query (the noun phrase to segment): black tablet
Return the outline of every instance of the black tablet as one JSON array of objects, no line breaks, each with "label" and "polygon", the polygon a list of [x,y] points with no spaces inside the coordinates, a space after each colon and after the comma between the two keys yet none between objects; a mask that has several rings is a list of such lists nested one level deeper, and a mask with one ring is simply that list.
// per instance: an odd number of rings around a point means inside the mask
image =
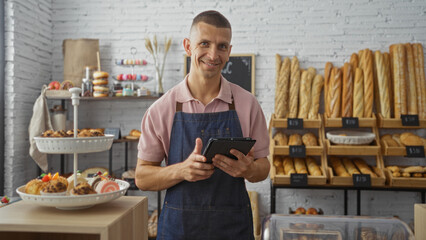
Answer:
[{"label": "black tablet", "polygon": [[207,159],[207,163],[212,163],[212,159],[216,154],[220,154],[236,160],[238,158],[230,153],[230,149],[235,149],[241,152],[246,155],[247,155],[253,146],[255,144],[256,140],[249,138],[210,138],[204,151],[203,154]]}]

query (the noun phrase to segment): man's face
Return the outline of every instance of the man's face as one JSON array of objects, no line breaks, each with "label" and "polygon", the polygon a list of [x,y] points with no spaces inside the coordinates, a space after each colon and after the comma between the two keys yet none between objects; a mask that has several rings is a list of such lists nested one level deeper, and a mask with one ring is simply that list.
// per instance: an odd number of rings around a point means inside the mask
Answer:
[{"label": "man's face", "polygon": [[184,39],[184,45],[186,53],[191,57],[191,70],[189,70],[206,78],[212,78],[219,77],[226,62],[228,61],[231,49],[231,30],[227,28],[218,28],[212,25],[202,22],[200,22],[192,28],[190,39]]}]

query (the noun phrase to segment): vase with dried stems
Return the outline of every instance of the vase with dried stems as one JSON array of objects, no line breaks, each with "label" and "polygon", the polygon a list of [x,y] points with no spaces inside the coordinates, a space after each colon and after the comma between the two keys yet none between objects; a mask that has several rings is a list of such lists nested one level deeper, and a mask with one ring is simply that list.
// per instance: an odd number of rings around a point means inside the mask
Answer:
[{"label": "vase with dried stems", "polygon": [[[157,93],[161,96],[164,92],[162,82],[166,57],[171,45],[173,39],[165,37],[164,45],[164,49],[163,50],[159,49],[161,48],[158,43],[156,35],[154,35],[152,40],[148,37],[145,38],[145,45],[146,49],[150,52],[153,58],[156,72],[156,77],[158,85],[157,88]],[[160,63],[161,52],[162,54],[162,60]]]}]

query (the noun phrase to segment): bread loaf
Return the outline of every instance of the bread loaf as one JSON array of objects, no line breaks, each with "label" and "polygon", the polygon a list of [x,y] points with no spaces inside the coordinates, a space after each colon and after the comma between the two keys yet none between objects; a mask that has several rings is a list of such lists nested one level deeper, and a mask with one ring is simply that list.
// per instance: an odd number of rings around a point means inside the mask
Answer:
[{"label": "bread loaf", "polygon": [[275,113],[277,118],[286,118],[288,114],[289,106],[288,102],[289,94],[289,89],[290,67],[290,60],[287,56],[282,63],[280,70],[280,73],[278,81],[276,85],[275,106]]},{"label": "bread loaf", "polygon": [[400,134],[392,134],[392,139],[396,141],[397,142],[399,146],[406,146],[402,144],[400,140]]},{"label": "bread loaf", "polygon": [[393,172],[400,172],[400,168],[397,166],[387,166],[386,168]]},{"label": "bread loaf", "polygon": [[350,175],[347,171],[343,165],[341,160],[340,159],[335,157],[331,157],[330,160],[331,165],[334,171],[337,176],[345,177],[349,177]]},{"label": "bread loaf", "polygon": [[414,173],[418,172],[419,173],[423,173],[424,171],[423,167],[419,166],[409,166],[411,167],[407,167],[404,169],[403,170],[404,173]]},{"label": "bread loaf", "polygon": [[285,146],[288,145],[288,138],[286,134],[280,131],[277,131],[274,136],[273,138],[275,142],[275,145],[281,146]]},{"label": "bread loaf", "polygon": [[309,174],[312,176],[322,176],[321,170],[319,166],[316,162],[312,157],[307,157],[306,160],[306,164],[308,168]]},{"label": "bread loaf", "polygon": [[330,111],[331,109],[330,116],[332,118],[336,118],[341,117],[341,107],[342,79],[342,75],[340,69],[335,67],[332,71],[331,75],[330,84],[331,99],[330,100]]},{"label": "bread loaf", "polygon": [[422,138],[412,133],[408,132],[405,132],[401,134],[399,139],[400,139],[401,144],[405,145],[406,146],[424,146]]},{"label": "bread loaf", "polygon": [[417,101],[417,97],[416,80],[414,63],[413,50],[411,44],[408,43],[404,45],[406,51],[407,73],[406,77],[407,99],[407,113],[411,115],[417,115],[418,113]]},{"label": "bread loaf", "polygon": [[406,55],[404,47],[402,44],[398,44],[392,45],[390,47],[392,66],[392,70],[393,70],[392,74],[394,93],[394,112],[395,118],[400,119],[400,114],[407,114],[406,95],[406,85],[405,81],[406,77]]},{"label": "bread loaf", "polygon": [[292,145],[302,145],[302,139],[300,135],[296,133],[297,134],[294,134],[290,135],[288,144],[289,146]]},{"label": "bread loaf", "polygon": [[325,66],[324,73],[324,112],[327,117],[330,117],[330,98],[329,94],[330,84],[329,86],[331,73],[333,66],[331,62],[327,62]]},{"label": "bread loaf", "polygon": [[311,100],[311,104],[310,109],[308,115],[308,119],[317,119],[318,117],[319,108],[320,102],[320,97],[321,93],[324,83],[323,77],[319,74],[317,74],[314,79],[312,85],[312,90],[311,94],[312,94]]},{"label": "bread loaf", "polygon": [[275,165],[276,170],[276,174],[280,175],[285,173],[284,172],[283,161],[281,157],[277,156],[275,156],[273,162],[274,167]]},{"label": "bread loaf", "polygon": [[389,118],[391,117],[389,91],[390,93],[389,84],[388,73],[386,72],[387,68],[385,67],[385,63],[383,54],[380,53],[380,51],[376,51],[374,61],[375,59],[375,65],[377,80],[377,84],[379,93],[380,105],[380,112],[384,118]]},{"label": "bread loaf", "polygon": [[362,118],[364,113],[364,105],[363,98],[364,100],[363,93],[364,93],[363,88],[364,81],[363,80],[364,76],[362,70],[358,67],[355,72],[354,91],[353,96],[354,94],[353,101],[353,117]]},{"label": "bread loaf", "polygon": [[351,176],[354,174],[360,174],[360,173],[356,167],[353,163],[352,160],[351,160],[347,158],[343,158],[343,164],[348,172]]},{"label": "bread loaf", "polygon": [[[417,94],[418,100],[419,118],[424,119],[426,119],[426,84],[424,68],[424,57],[423,48],[421,44],[420,43],[416,43],[414,44],[413,45],[413,51],[415,67],[416,76],[416,80]],[[420,100],[419,98],[420,95]]]},{"label": "bread loaf", "polygon": [[391,135],[387,134],[385,136],[384,134],[381,138],[381,140],[382,140],[390,147],[399,147],[400,145],[393,139]]},{"label": "bread loaf", "polygon": [[283,163],[285,175],[289,175],[293,173],[296,173],[294,166],[293,159],[289,157],[285,157],[283,161]]},{"label": "bread loaf", "polygon": [[300,105],[299,107],[298,118],[307,118],[311,102],[311,90],[313,77],[312,73],[313,72],[308,70],[303,72],[301,78],[301,82],[299,94]]},{"label": "bread loaf", "polygon": [[368,174],[372,177],[377,177],[377,176],[366,163],[363,159],[356,158],[358,159],[354,159],[353,161],[362,174]]},{"label": "bread loaf", "polygon": [[305,133],[302,137],[302,141],[305,146],[318,146],[318,144],[316,136],[312,133]]},{"label": "bread loaf", "polygon": [[364,82],[364,110],[363,117],[368,118],[372,117],[373,102],[374,92],[373,68],[373,59],[371,50],[367,49],[365,49],[363,54],[364,64],[363,62]]},{"label": "bread loaf", "polygon": [[343,69],[343,75],[342,96],[342,117],[352,117],[353,111],[353,78],[351,66],[349,63],[345,63]]},{"label": "bread loaf", "polygon": [[296,173],[301,174],[306,174],[308,173],[305,163],[304,159],[300,158],[294,158],[294,164],[296,172]]},{"label": "bread loaf", "polygon": [[299,63],[296,57],[293,57],[293,59],[291,63],[291,75],[290,80],[289,109],[289,118],[296,118],[298,113],[299,93],[300,89],[301,77],[301,73],[299,67]]}]

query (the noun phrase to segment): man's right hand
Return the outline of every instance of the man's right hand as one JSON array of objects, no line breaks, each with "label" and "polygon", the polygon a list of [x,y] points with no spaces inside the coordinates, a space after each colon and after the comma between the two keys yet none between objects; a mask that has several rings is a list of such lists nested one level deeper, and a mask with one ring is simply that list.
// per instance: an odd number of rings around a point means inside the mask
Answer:
[{"label": "man's right hand", "polygon": [[197,138],[195,142],[195,146],[194,151],[190,154],[188,158],[180,164],[180,172],[183,179],[190,182],[194,182],[207,179],[213,174],[214,168],[213,164],[206,163],[207,160],[205,156],[203,156],[201,152],[203,144],[201,139]]}]

